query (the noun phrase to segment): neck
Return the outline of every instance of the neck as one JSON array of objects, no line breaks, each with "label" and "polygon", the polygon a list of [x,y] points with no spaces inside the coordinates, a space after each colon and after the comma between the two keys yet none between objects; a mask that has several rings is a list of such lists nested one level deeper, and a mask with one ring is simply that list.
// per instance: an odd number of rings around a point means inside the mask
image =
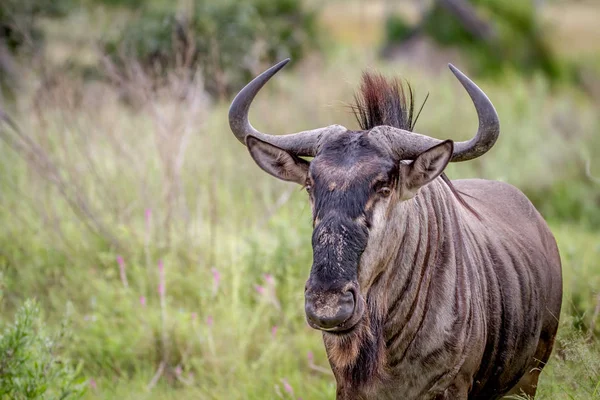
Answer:
[{"label": "neck", "polygon": [[[381,231],[370,233],[368,246],[362,256],[359,271],[359,281],[362,293],[367,303],[365,318],[353,333],[353,340],[343,340],[325,335],[325,343],[338,383],[344,382],[344,387],[368,390],[375,382],[384,380],[395,373],[428,321],[435,321],[437,313],[452,313],[465,306],[471,294],[462,292],[463,281],[467,279],[463,264],[455,261],[460,258],[460,246],[454,246],[455,242],[461,243],[460,214],[463,210],[449,186],[439,178],[425,187],[412,199],[399,203],[380,217],[387,221]],[[352,357],[336,358],[337,354],[353,355]],[[454,323],[453,328],[462,329]]]},{"label": "neck", "polygon": [[[389,361],[392,365],[402,360],[423,324],[427,313],[441,311],[439,307],[446,308],[454,297],[455,287],[451,282],[459,275],[455,242],[460,236],[458,213],[456,201],[448,186],[440,178],[422,189],[414,199],[402,203],[398,208],[399,225],[401,232],[396,240],[397,244],[385,266],[384,290],[375,290],[374,293],[383,293],[385,297],[386,311],[384,335],[387,349],[391,357]],[[436,308],[432,303],[438,303]]]}]

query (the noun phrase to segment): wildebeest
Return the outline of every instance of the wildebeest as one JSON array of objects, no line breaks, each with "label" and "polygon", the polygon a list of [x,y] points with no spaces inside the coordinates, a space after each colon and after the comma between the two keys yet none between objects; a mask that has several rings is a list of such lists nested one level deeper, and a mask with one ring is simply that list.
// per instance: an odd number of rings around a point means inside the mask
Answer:
[{"label": "wildebeest", "polygon": [[[248,110],[256,94],[269,79],[287,63],[285,59],[250,82],[235,98],[229,112],[230,128],[262,169],[278,178],[303,185],[309,194],[313,217],[313,264],[305,289],[305,313],[309,325],[322,331],[325,347],[337,384],[337,399],[497,399],[509,394],[535,395],[539,374],[550,356],[558,326],[562,293],[561,264],[556,242],[545,221],[522,192],[507,183],[479,179],[449,180],[443,172],[449,162],[473,160],[490,150],[499,135],[499,118],[489,98],[467,77],[450,64],[450,68],[471,97],[480,120],[476,137],[464,142],[442,141],[413,132],[413,93],[397,80],[387,80],[379,75],[365,73],[355,109],[362,130],[352,131],[338,125],[287,135],[270,135],[259,132],[248,122]],[[310,162],[301,156],[315,157]]]}]

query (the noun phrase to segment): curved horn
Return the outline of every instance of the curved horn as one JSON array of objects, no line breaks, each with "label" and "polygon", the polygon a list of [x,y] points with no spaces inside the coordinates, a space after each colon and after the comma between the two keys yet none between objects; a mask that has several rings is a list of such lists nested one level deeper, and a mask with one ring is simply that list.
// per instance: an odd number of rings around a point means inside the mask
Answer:
[{"label": "curved horn", "polygon": [[269,80],[274,75],[286,65],[291,60],[288,58],[278,63],[267,70],[254,79],[249,83],[237,94],[232,103],[229,110],[229,124],[232,131],[238,140],[245,145],[246,136],[251,135],[257,138],[300,156],[315,156],[317,151],[317,146],[322,135],[328,132],[345,129],[338,125],[333,125],[328,127],[296,133],[284,135],[272,135],[263,133],[255,129],[250,123],[248,117],[249,108],[256,95],[260,90]]},{"label": "curved horn", "polygon": [[492,148],[498,138],[500,131],[500,125],[498,115],[492,103],[484,92],[478,86],[459,70],[451,64],[448,64],[450,69],[460,82],[471,98],[475,107],[478,116],[479,124],[478,130],[475,136],[471,140],[462,142],[455,143],[454,152],[451,161],[455,162],[471,160],[482,155]]},{"label": "curved horn", "polygon": [[[474,103],[479,121],[479,127],[477,133],[471,140],[454,143],[454,150],[451,161],[455,162],[471,160],[482,155],[492,148],[498,138],[500,126],[498,116],[492,103],[483,91],[463,73],[451,64],[448,64],[450,69],[464,87]],[[412,132],[391,127],[378,127],[388,137],[393,148],[400,152],[403,159],[411,159],[442,141]]]}]

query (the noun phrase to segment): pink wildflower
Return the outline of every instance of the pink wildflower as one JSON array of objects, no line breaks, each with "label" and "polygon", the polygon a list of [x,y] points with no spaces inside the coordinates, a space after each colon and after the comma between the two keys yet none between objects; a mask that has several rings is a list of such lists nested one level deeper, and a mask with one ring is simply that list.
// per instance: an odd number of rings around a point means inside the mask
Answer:
[{"label": "pink wildflower", "polygon": [[139,301],[140,301],[140,305],[143,307],[147,306],[146,305],[146,297],[144,296],[140,296]]},{"label": "pink wildflower", "polygon": [[212,326],[214,321],[213,322],[213,318],[212,316],[208,316],[206,320],[207,325],[210,327]]},{"label": "pink wildflower", "polygon": [[145,211],[145,218],[146,226],[149,227],[151,220],[152,212],[150,208],[147,208]]},{"label": "pink wildflower", "polygon": [[158,264],[159,274],[159,281],[158,290],[160,297],[164,296],[165,292],[165,280],[164,265],[162,260],[159,260]]},{"label": "pink wildflower", "polygon": [[212,268],[211,271],[212,271],[213,279],[213,295],[217,295],[215,294],[219,291],[218,290],[221,278],[220,272],[215,268]]},{"label": "pink wildflower", "polygon": [[262,295],[264,295],[269,302],[278,309],[282,308],[281,307],[277,297],[275,285],[275,277],[271,274],[268,273],[263,275],[266,284],[263,288],[263,286],[255,285],[256,290]]},{"label": "pink wildflower", "polygon": [[194,321],[196,320],[198,315],[197,314],[196,312],[192,312],[191,315],[191,320]]},{"label": "pink wildflower", "polygon": [[119,255],[118,257],[117,255],[117,262],[119,266],[120,276],[122,283],[123,283],[124,287],[128,288],[128,283],[126,274],[125,270],[125,266],[123,257]]},{"label": "pink wildflower", "polygon": [[182,368],[181,365],[178,365],[175,370],[175,372],[177,376],[181,376],[182,372]]},{"label": "pink wildflower", "polygon": [[95,380],[92,378],[90,378],[89,381],[89,386],[93,389],[95,390],[97,388],[97,384]]},{"label": "pink wildflower", "polygon": [[294,392],[293,393],[293,389],[291,386],[284,377],[283,379],[280,380],[282,381],[284,388],[284,390],[288,393],[293,396]]},{"label": "pink wildflower", "polygon": [[268,285],[273,286],[274,286],[275,282],[273,275],[269,274],[265,274],[264,277],[264,278]]},{"label": "pink wildflower", "polygon": [[307,355],[307,357],[309,361],[309,363],[312,363],[314,359],[313,353],[309,351]]},{"label": "pink wildflower", "polygon": [[271,329],[271,334],[274,339],[275,337],[276,336],[278,327],[277,326],[273,326]]}]

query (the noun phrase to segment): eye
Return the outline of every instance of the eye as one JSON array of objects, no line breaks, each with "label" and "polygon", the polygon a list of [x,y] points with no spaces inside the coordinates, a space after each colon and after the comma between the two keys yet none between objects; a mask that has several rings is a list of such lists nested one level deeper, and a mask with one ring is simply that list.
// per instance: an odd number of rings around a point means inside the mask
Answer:
[{"label": "eye", "polygon": [[312,188],[312,186],[311,185],[307,183],[305,186],[305,190],[309,193],[311,192]]},{"label": "eye", "polygon": [[392,192],[390,188],[388,187],[383,187],[379,189],[378,189],[377,193],[381,196],[383,197],[387,197],[391,195]]}]

